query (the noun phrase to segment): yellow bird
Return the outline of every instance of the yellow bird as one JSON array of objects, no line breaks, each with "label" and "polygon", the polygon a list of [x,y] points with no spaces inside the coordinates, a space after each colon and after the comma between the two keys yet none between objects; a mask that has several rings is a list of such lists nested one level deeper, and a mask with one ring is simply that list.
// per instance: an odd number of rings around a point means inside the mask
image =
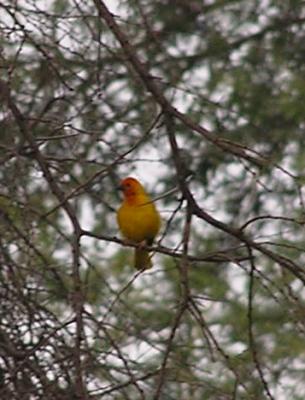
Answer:
[{"label": "yellow bird", "polygon": [[[117,219],[119,227],[124,237],[136,243],[141,243],[151,245],[159,230],[161,222],[159,214],[155,206],[150,197],[146,192],[144,188],[139,181],[132,177],[128,177],[121,181],[120,188],[123,192],[124,196],[124,200],[117,213]],[[135,268],[140,269],[147,269],[152,267],[151,257],[148,251],[140,248],[135,248]]]}]

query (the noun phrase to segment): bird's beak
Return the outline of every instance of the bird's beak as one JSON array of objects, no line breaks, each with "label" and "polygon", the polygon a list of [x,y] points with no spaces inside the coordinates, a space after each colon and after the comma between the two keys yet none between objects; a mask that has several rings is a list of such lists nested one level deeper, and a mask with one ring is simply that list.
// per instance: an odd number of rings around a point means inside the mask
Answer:
[{"label": "bird's beak", "polygon": [[119,184],[117,187],[118,192],[119,191],[123,191],[123,187],[122,184]]}]

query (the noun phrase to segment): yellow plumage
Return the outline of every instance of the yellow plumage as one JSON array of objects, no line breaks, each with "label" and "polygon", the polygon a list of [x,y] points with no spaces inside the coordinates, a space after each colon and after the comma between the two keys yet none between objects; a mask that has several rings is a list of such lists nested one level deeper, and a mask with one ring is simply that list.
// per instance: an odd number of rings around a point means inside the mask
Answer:
[{"label": "yellow plumage", "polygon": [[[134,178],[125,178],[121,183],[121,188],[124,194],[124,200],[117,213],[118,224],[123,235],[128,239],[136,243],[142,243],[151,245],[160,228],[160,216],[153,202],[141,184]],[[152,267],[151,258],[149,254],[146,250],[139,248],[135,249],[135,267],[138,269],[147,269]]]}]

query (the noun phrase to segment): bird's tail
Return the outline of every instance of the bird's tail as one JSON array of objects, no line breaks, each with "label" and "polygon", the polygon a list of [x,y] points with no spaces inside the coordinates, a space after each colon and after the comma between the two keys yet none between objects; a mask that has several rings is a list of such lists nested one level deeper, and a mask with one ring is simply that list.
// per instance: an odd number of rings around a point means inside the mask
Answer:
[{"label": "bird's tail", "polygon": [[139,270],[144,269],[148,269],[152,267],[152,264],[151,257],[148,251],[146,250],[140,249],[136,248],[138,249],[135,249],[135,268]]}]

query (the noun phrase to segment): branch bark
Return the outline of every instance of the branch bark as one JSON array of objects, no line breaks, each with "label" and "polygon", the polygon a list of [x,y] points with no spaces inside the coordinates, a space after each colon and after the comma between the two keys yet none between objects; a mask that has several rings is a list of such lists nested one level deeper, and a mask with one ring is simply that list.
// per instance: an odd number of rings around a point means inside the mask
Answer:
[{"label": "branch bark", "polygon": [[9,87],[4,81],[0,80],[0,99],[5,102],[13,115],[23,140],[28,143],[31,149],[33,159],[35,159],[39,166],[47,183],[55,197],[58,199],[66,213],[73,227],[72,256],[72,272],[74,285],[72,297],[72,304],[76,318],[76,332],[74,356],[75,378],[75,390],[79,399],[86,400],[88,396],[83,374],[84,374],[81,357],[81,349],[84,336],[83,313],[83,296],[82,285],[79,268],[80,268],[80,240],[82,231],[75,211],[72,206],[66,198],[64,191],[60,188],[52,174],[48,164],[40,150],[33,136],[28,128],[26,120],[11,96]]}]

